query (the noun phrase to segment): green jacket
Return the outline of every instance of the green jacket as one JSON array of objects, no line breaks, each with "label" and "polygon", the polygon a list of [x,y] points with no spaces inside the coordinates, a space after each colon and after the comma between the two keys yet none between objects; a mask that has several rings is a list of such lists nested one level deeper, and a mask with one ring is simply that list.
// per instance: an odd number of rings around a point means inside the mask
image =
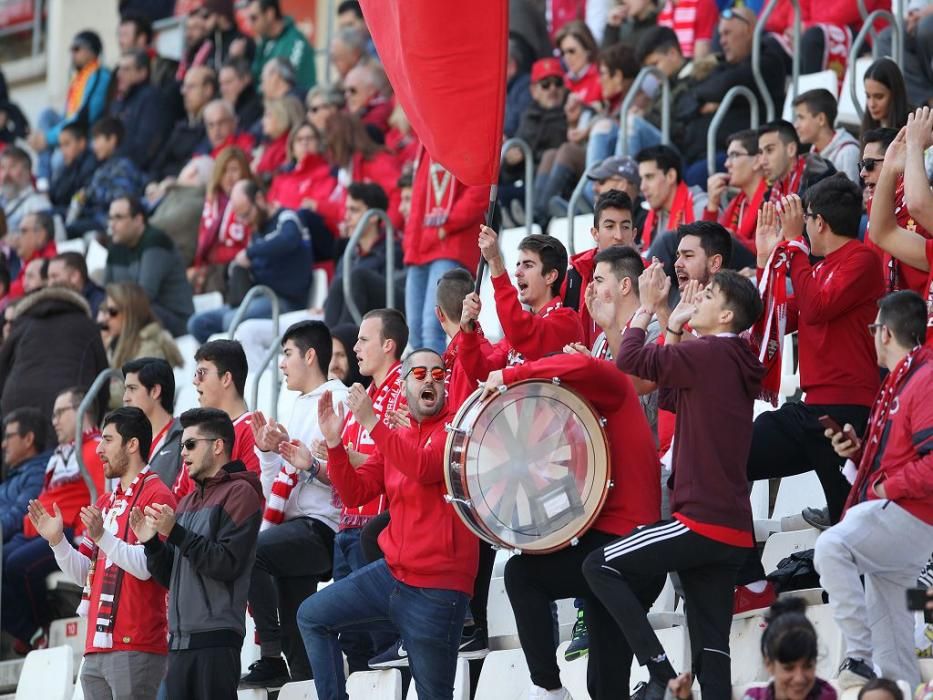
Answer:
[{"label": "green jacket", "polygon": [[285,26],[281,34],[277,37],[271,39],[261,38],[257,46],[255,58],[252,66],[256,85],[260,84],[261,74],[264,64],[275,57],[285,57],[295,68],[298,86],[303,90],[308,90],[316,84],[316,72],[314,50],[308,42],[306,37],[296,27],[292,18],[287,16],[282,18]]}]

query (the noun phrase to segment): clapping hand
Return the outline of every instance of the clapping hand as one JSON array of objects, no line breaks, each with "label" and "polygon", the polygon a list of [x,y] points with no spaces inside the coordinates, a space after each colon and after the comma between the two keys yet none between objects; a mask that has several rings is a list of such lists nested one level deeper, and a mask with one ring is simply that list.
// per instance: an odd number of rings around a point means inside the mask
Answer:
[{"label": "clapping hand", "polygon": [[262,452],[273,452],[277,451],[278,445],[284,442],[288,442],[290,438],[284,425],[273,420],[267,420],[261,411],[257,411],[253,413],[250,424],[256,445]]},{"label": "clapping hand", "polygon": [[[325,391],[318,403],[318,425],[329,447],[335,447],[340,443],[345,414],[343,404],[339,404],[338,411],[334,410],[332,391]],[[283,452],[283,456],[291,462],[290,458]],[[288,443],[283,443],[280,447],[284,448]]]},{"label": "clapping hand", "polygon": [[174,527],[176,520],[174,511],[170,506],[163,504],[154,504],[145,508],[144,513],[148,523],[150,520],[158,533],[167,538]]},{"label": "clapping hand", "polygon": [[614,302],[610,300],[601,299],[597,296],[594,282],[590,282],[585,289],[585,294],[584,298],[586,306],[593,320],[601,329],[605,330],[611,327],[615,321],[616,310]]},{"label": "clapping hand", "polygon": [[671,313],[668,322],[668,327],[675,331],[679,331],[692,317],[696,312],[703,290],[698,280],[689,280],[681,292],[679,303]]},{"label": "clapping hand", "polygon": [[136,536],[137,540],[142,543],[149,541],[157,534],[157,530],[154,521],[146,517],[140,508],[135,507],[131,510],[129,520],[130,526]]},{"label": "clapping hand", "polygon": [[804,212],[803,203],[799,195],[793,194],[781,198],[781,209],[779,215],[781,226],[781,235],[786,240],[793,240],[800,237],[804,231]]},{"label": "clapping hand", "polygon": [[63,517],[60,509],[56,503],[53,503],[54,515],[49,513],[40,501],[34,499],[30,501],[27,507],[28,517],[39,534],[53,546],[58,544],[63,539]]},{"label": "clapping hand", "polygon": [[304,443],[297,439],[281,443],[278,447],[279,454],[290,464],[297,469],[303,471],[309,470],[314,461],[314,456],[309,448]]},{"label": "clapping hand", "polygon": [[588,357],[592,357],[592,352],[588,347],[581,343],[574,343],[563,346],[563,351],[565,354],[578,355],[584,355]]},{"label": "clapping hand", "polygon": [[667,304],[671,283],[670,278],[665,271],[662,262],[652,262],[639,277],[639,298],[642,307],[655,314],[662,305]]},{"label": "clapping hand", "polygon": [[906,140],[908,149],[912,151],[923,152],[933,144],[933,110],[929,107],[923,107],[908,115],[906,127]]},{"label": "clapping hand", "polygon": [[104,532],[104,525],[101,510],[94,505],[82,508],[79,515],[82,522],[88,535],[95,543],[99,542]]},{"label": "clapping hand", "polygon": [[758,213],[757,226],[755,235],[758,266],[764,268],[768,258],[773,250],[782,239],[781,231],[779,227],[777,209],[774,203],[765,202]]},{"label": "clapping hand", "polygon": [[411,425],[410,413],[407,407],[403,406],[403,407],[388,412],[386,417],[390,426],[394,429],[402,429],[410,427]]},{"label": "clapping hand", "polygon": [[349,409],[353,414],[358,423],[368,430],[371,430],[375,426],[377,419],[373,406],[372,400],[367,391],[361,384],[355,383],[350,388],[348,393],[347,404]]}]

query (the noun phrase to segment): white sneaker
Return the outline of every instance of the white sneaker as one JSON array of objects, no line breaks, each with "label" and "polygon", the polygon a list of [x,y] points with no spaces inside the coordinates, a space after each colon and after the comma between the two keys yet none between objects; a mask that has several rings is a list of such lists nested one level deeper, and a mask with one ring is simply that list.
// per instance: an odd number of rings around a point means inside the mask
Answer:
[{"label": "white sneaker", "polygon": [[572,697],[567,689],[563,687],[553,690],[549,690],[536,686],[532,686],[528,696],[529,700],[573,700]]}]

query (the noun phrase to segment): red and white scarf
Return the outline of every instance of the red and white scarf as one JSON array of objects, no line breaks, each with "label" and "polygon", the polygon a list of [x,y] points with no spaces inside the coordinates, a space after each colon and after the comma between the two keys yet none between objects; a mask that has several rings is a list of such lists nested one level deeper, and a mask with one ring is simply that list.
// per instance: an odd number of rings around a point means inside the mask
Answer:
[{"label": "red and white scarf", "polygon": [[759,284],[759,291],[765,307],[763,313],[752,327],[749,336],[749,342],[766,369],[759,398],[777,406],[782,375],[782,351],[787,320],[787,282],[789,278],[791,257],[798,252],[809,255],[809,249],[802,239],[779,242],[769,257]]},{"label": "red and white scarf", "polygon": [[802,156],[798,156],[796,162],[789,173],[772,184],[769,196],[769,201],[776,204],[780,202],[781,198],[791,194],[797,194],[800,189],[806,165],[806,159]]},{"label": "red and white scarf", "polygon": [[[105,564],[95,623],[94,648],[108,649],[114,647],[112,634],[125,570],[108,560]],[[119,531],[118,518],[131,511],[143,489],[144,482],[150,478],[158,478],[157,474],[151,473],[148,464],[136,477],[125,491],[118,485],[115,491],[109,494],[108,502],[103,509],[104,528],[129,544],[130,525],[128,514],[125,520],[122,535]],[[80,548],[81,553],[89,558],[90,563],[77,614],[82,617],[88,617],[94,578],[96,574],[98,557],[102,555],[98,545],[89,538],[85,538]]]},{"label": "red and white scarf", "polygon": [[[692,195],[685,182],[681,182],[678,186],[671,206],[670,215],[667,221],[666,230],[673,230],[682,224],[688,224],[694,222],[694,204]],[[656,225],[657,213],[655,209],[650,209],[643,225],[641,240],[642,253],[646,254],[650,246]]]}]

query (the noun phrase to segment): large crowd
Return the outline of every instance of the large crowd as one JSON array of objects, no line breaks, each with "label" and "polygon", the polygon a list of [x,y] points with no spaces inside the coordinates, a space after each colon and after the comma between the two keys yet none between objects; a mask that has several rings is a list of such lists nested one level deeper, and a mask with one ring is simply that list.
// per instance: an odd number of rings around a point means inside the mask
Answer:
[{"label": "large crowd", "polygon": [[[478,385],[492,395],[526,379],[560,380],[603,416],[613,487],[589,529],[563,550],[510,557],[503,576],[536,698],[566,699],[557,661],[553,600],[573,598],[578,611],[567,659],[588,655],[587,686],[593,699],[629,697],[632,659],[650,673],[637,698],[689,697],[694,673],[707,700],[732,698],[729,632],[733,615],[771,607],[760,650],[772,683],[748,693],[755,700],[833,699],[837,688],[861,687],[868,700],[902,700],[894,681],[921,684],[917,655],[933,655],[933,634],[905,606],[905,590],[929,584],[933,534],[933,110],[933,2],[906,2],[902,36],[878,25],[860,122],[846,123],[839,104],[852,42],[862,23],[854,1],[800,2],[803,29],[797,42],[791,1],[779,0],[762,32],[756,78],[752,63],[759,4],[703,0],[511,1],[504,138],[527,143],[504,151],[494,220],[485,221],[490,188],[463,184],[425,151],[397,102],[357,1],[339,2],[328,62],[335,79],[322,81],[309,39],[275,0],[189,2],[180,61],[155,51],[153,21],[171,13],[171,3],[121,2],[118,60],[108,67],[98,33],[82,29],[71,41],[72,74],[64,104],[48,106],[31,125],[0,83],[0,411],[3,427],[1,627],[19,656],[46,646],[53,612],[45,577],[58,569],[84,590],[78,612],[89,619],[81,681],[86,698],[228,698],[240,687],[269,687],[313,678],[320,699],[345,699],[344,656],[349,671],[409,666],[421,699],[451,698],[457,658],[481,659],[489,652],[487,602],[496,550],[466,527],[445,497],[446,426]],[[801,602],[780,597],[756,547],[749,484],[814,471],[827,506],[806,508],[801,518],[820,531],[812,561],[844,641],[844,660],[835,680],[816,678],[817,639]],[[646,614],[670,574],[684,604],[693,658],[674,669]],[[592,211],[592,247],[573,255],[548,233],[530,233],[511,251],[501,250],[500,230],[564,219],[580,182],[577,211]],[[245,383],[274,348],[295,408],[283,423],[248,408]],[[750,89],[762,113],[784,106],[795,52],[803,75],[832,70],[831,85],[788,99],[792,117],[752,125],[749,102],[719,108],[731,87]],[[193,365],[198,407],[176,414],[176,368]],[[240,677],[246,614],[254,619],[260,658]],[[484,303],[494,305],[502,339],[491,343],[478,323]],[[791,350],[799,360],[799,394],[790,398],[781,387]],[[107,368],[119,376],[79,415],[92,382]],[[491,293],[477,294],[473,273],[482,259]],[[178,349],[182,335],[195,338],[194,363]],[[632,92],[635,77],[646,66],[656,69]],[[884,0],[865,0],[867,11],[891,8]],[[904,61],[886,56],[899,43]]]}]

